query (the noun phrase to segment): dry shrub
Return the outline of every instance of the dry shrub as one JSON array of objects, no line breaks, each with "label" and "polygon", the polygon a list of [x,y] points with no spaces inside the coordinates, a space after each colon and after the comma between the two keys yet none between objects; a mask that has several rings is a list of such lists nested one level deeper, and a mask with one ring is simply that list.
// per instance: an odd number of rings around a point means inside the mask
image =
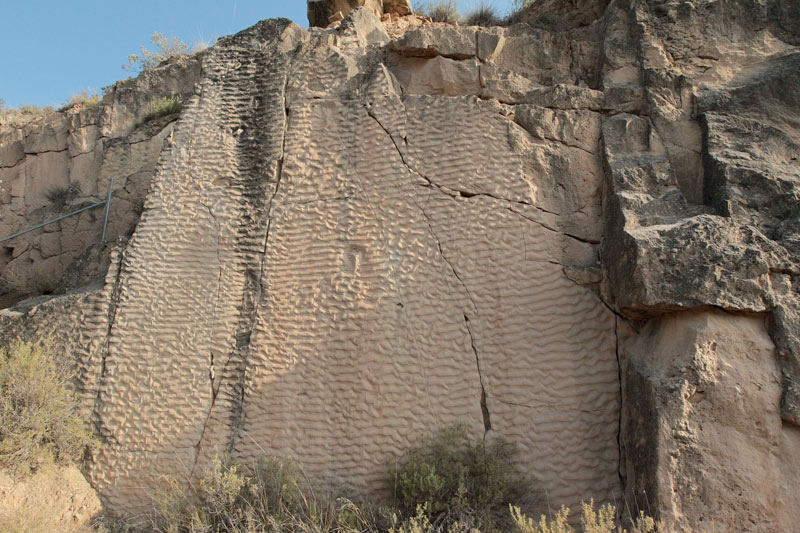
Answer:
[{"label": "dry shrub", "polygon": [[45,196],[57,209],[61,209],[69,202],[81,195],[81,189],[79,184],[70,184],[68,185],[64,185],[51,187],[46,193]]},{"label": "dry shrub", "polygon": [[391,472],[396,504],[404,518],[409,519],[423,511],[429,516],[433,526],[445,530],[455,525],[481,529],[485,531],[504,530],[509,524],[508,506],[511,504],[529,506],[533,492],[532,482],[518,472],[515,460],[515,446],[499,437],[488,443],[482,439],[472,440],[464,426],[456,425],[445,429],[426,441],[419,447],[408,452]]},{"label": "dry shrub", "polygon": [[438,0],[416,5],[414,9],[417,14],[429,18],[435,22],[441,22],[454,24],[459,21],[460,17],[457,6],[456,0]]},{"label": "dry shrub", "polygon": [[42,464],[75,462],[81,459],[88,446],[94,443],[87,415],[80,407],[71,385],[72,374],[66,363],[60,364],[54,359],[51,343],[15,343],[8,349],[0,349],[0,467],[15,475],[24,475],[39,468]]},{"label": "dry shrub", "polygon": [[468,26],[480,26],[487,27],[499,25],[500,20],[493,5],[488,3],[481,3],[468,12],[464,19],[464,24]]},{"label": "dry shrub", "polygon": [[[590,503],[582,503],[581,526],[582,533],[652,533],[663,529],[655,520],[642,512],[634,519],[630,530],[623,529],[616,521],[616,508],[610,504],[605,504],[596,510],[594,500],[590,500]],[[549,519],[542,514],[538,522],[529,517],[517,507],[509,506],[516,533],[576,533],[575,529],[568,523],[569,509],[563,506],[554,516]]]},{"label": "dry shrub", "polygon": [[[490,443],[471,439],[463,425],[445,429],[406,454],[400,464],[391,469],[390,482],[395,494],[394,501],[382,506],[346,497],[343,492],[316,487],[296,464],[287,459],[266,458],[252,465],[236,464],[226,460],[216,460],[197,482],[187,488],[175,480],[167,480],[169,488],[156,498],[155,509],[145,525],[118,525],[109,531],[153,531],[175,533],[228,532],[359,533],[378,532],[401,533],[485,533],[515,531],[519,533],[576,533],[568,522],[569,510],[563,507],[549,520],[544,516],[536,523],[517,505],[530,503],[531,483],[518,474],[513,460],[514,447],[499,438]],[[584,533],[623,533],[616,524],[614,506],[606,505],[595,511],[593,501],[584,505],[581,519]],[[640,515],[629,533],[654,533],[653,519]]]},{"label": "dry shrub", "polygon": [[140,72],[145,69],[157,66],[171,57],[185,55],[189,53],[189,46],[178,38],[173,36],[171,40],[161,34],[154,32],[151,38],[151,42],[155,49],[154,51],[141,47],[141,54],[130,54],[128,58],[128,65],[123,66],[124,70],[136,73]]},{"label": "dry shrub", "polygon": [[59,111],[62,111],[73,108],[86,108],[94,106],[100,102],[100,96],[95,92],[90,92],[86,90],[81,90],[81,91],[72,95],[62,107]]},{"label": "dry shrub", "polygon": [[332,491],[315,487],[296,464],[289,460],[278,458],[265,458],[250,467],[218,459],[198,482],[184,491],[176,480],[167,480],[171,488],[159,497],[149,528],[156,531],[197,533],[209,531],[240,532],[260,531],[279,532],[351,532],[386,531],[389,521],[379,510],[368,505],[359,506],[347,498],[335,495]]}]

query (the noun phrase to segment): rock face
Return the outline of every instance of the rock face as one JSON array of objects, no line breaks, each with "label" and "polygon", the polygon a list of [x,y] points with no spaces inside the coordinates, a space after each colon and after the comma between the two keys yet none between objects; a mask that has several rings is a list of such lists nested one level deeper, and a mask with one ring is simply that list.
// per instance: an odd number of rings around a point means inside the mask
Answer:
[{"label": "rock face", "polygon": [[719,311],[670,314],[650,321],[637,336],[625,345],[623,381],[627,403],[622,433],[631,491],[647,497],[650,505],[656,504],[665,522],[709,530],[722,524],[726,531],[791,531],[796,523],[796,478],[792,478],[798,464],[797,429],[782,426],[780,416],[780,376],[774,354],[774,346],[767,333],[763,316],[732,315]]},{"label": "rock face", "polygon": [[712,2],[537,2],[512,28],[472,28],[404,21],[384,24],[368,9],[354,9],[335,28],[305,30],[285,20],[269,20],[219,42],[201,58],[201,75],[163,149],[133,237],[113,247],[104,285],[44,301],[31,301],[0,313],[1,342],[49,333],[78,359],[82,385],[104,444],[88,464],[87,475],[106,503],[119,512],[135,512],[164,475],[191,479],[222,453],[246,461],[267,453],[294,456],[313,477],[378,493],[386,463],[425,435],[451,422],[465,422],[477,438],[505,437],[518,445],[521,465],[537,479],[551,506],[610,501],[658,514],[669,530],[789,531],[800,518],[799,322],[800,224],[798,32],[790,3],[719,0]]},{"label": "rock face", "polygon": [[[190,94],[200,74],[197,57],[146,72],[138,79],[115,83],[101,103],[86,109],[71,109],[23,127],[1,126],[0,134],[0,239],[7,236],[106,199],[111,179],[114,187],[109,215],[108,240],[130,235],[137,222],[152,175],[165,142],[170,137],[177,114],[142,122],[153,102],[165,96]],[[89,248],[103,250],[100,242],[104,218],[103,208],[90,210],[0,244],[0,300],[11,300],[45,290],[76,288],[87,277],[102,276],[108,266],[107,251],[97,255]],[[60,284],[61,279],[71,266],[79,266],[80,276],[76,271]]]}]

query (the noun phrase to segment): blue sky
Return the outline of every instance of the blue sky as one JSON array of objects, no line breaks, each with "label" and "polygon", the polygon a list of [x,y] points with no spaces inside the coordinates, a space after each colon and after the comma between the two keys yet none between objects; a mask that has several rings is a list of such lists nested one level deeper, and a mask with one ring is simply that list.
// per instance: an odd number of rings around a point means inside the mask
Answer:
[{"label": "blue sky", "polygon": [[[134,0],[127,2],[104,0],[0,0],[3,23],[0,32],[0,96],[9,108],[25,104],[59,106],[71,96],[83,90],[95,90],[129,76],[121,67],[126,64],[128,55],[149,44],[153,32],[177,37],[189,44],[200,41],[213,42],[215,38],[237,32],[267,18],[286,17],[306,28],[306,0]],[[510,8],[513,0],[491,0],[499,12],[505,14]],[[462,14],[480,0],[459,0]]]}]

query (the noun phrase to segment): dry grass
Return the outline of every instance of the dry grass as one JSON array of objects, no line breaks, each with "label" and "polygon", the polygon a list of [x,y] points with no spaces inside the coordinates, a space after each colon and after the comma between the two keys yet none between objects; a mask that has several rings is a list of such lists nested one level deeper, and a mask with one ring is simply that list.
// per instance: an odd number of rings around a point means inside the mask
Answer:
[{"label": "dry grass", "polygon": [[59,110],[60,111],[64,111],[70,109],[81,109],[91,107],[99,103],[101,100],[100,96],[95,92],[90,92],[86,90],[81,90],[80,92],[73,94]]},{"label": "dry grass", "polygon": [[535,0],[513,0],[511,12],[507,16],[503,22],[506,25],[510,25],[522,21],[522,16],[525,10],[533,4]]},{"label": "dry grass", "polygon": [[16,108],[0,108],[0,125],[9,125],[19,127],[35,121],[41,119],[51,116],[55,113],[54,109],[49,106],[44,107],[29,105],[23,105]]},{"label": "dry grass", "polygon": [[391,520],[379,510],[366,504],[358,506],[348,498],[312,484],[299,467],[289,460],[278,458],[265,458],[252,465],[233,464],[220,460],[216,461],[198,482],[186,489],[174,480],[167,480],[170,489],[158,496],[154,510],[146,523],[135,527],[129,524],[130,530],[199,533],[208,531],[235,532],[263,531],[268,532],[349,533],[387,531]]},{"label": "dry grass", "polygon": [[[657,529],[657,525],[653,518],[646,516],[642,513],[634,520],[630,530],[625,529],[617,523],[615,506],[609,504],[603,505],[597,510],[592,499],[589,503],[583,503],[581,518],[581,533],[654,533]],[[517,533],[577,533],[576,529],[569,524],[568,519],[570,512],[569,508],[563,507],[549,519],[543,514],[537,522],[525,515],[518,507],[510,506],[510,510]]]}]

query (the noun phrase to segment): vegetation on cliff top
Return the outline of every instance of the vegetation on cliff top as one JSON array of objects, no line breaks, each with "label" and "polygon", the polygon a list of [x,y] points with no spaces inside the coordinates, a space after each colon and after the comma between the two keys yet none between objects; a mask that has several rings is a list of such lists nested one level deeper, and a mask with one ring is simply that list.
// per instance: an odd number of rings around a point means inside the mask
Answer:
[{"label": "vegetation on cliff top", "polygon": [[208,47],[207,43],[197,43],[191,47],[177,37],[168,38],[159,33],[154,32],[151,38],[151,43],[154,49],[150,50],[142,46],[139,53],[133,53],[128,56],[128,64],[122,66],[123,70],[137,74],[145,69],[154,67],[171,58],[176,57],[184,56],[188,54],[200,51]]},{"label": "vegetation on cliff top", "polygon": [[520,20],[522,11],[531,6],[534,0],[513,0],[512,11],[502,18],[491,3],[482,1],[475,5],[464,15],[459,14],[456,0],[434,0],[426,2],[418,2],[413,6],[416,14],[429,18],[435,22],[440,22],[454,24],[459,22],[468,26],[482,26],[487,27],[491,26],[512,24]]}]

